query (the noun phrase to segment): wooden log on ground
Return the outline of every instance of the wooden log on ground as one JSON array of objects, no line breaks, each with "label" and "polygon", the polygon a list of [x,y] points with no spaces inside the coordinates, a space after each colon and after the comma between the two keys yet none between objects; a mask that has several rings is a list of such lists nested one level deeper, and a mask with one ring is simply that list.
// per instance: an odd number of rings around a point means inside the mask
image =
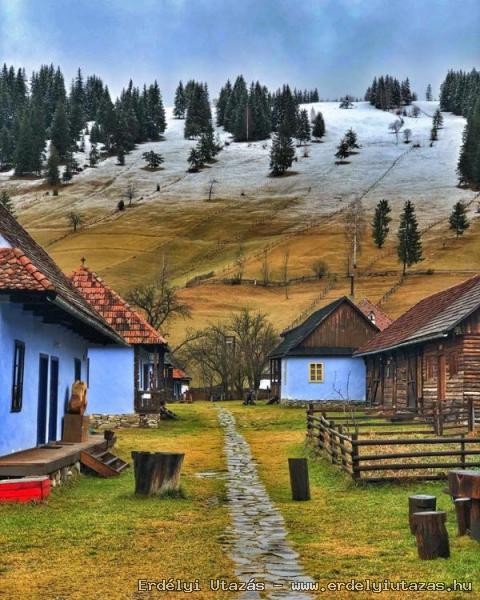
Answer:
[{"label": "wooden log on ground", "polygon": [[429,511],[427,512],[418,512],[413,515],[418,554],[419,558],[423,560],[430,560],[441,557],[447,559],[450,555],[448,533],[445,526],[446,518],[446,513],[443,511]]},{"label": "wooden log on ground", "polygon": [[408,501],[409,509],[409,522],[411,533],[415,535],[415,530],[413,516],[415,513],[427,511],[436,511],[436,497],[429,495],[420,494],[418,495],[414,495],[409,497]]},{"label": "wooden log on ground", "polygon": [[132,456],[134,464],[135,486],[135,493],[143,495],[163,494],[167,492],[178,491],[180,487],[180,473],[184,458],[184,454],[176,453],[157,452],[153,453],[132,451]]},{"label": "wooden log on ground", "polygon": [[301,501],[310,500],[310,492],[307,458],[290,458],[288,459],[292,498],[294,500]]},{"label": "wooden log on ground", "polygon": [[457,520],[458,531],[458,535],[461,536],[465,535],[470,529],[470,522],[471,500],[470,498],[458,498],[454,500]]}]

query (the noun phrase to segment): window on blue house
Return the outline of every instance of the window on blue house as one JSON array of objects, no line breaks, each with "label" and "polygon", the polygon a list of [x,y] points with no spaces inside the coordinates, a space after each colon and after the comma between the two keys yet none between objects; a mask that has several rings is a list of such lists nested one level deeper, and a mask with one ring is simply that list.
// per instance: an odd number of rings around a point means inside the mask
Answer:
[{"label": "window on blue house", "polygon": [[310,363],[309,368],[309,381],[312,383],[323,383],[324,379],[324,363]]},{"label": "window on blue house", "polygon": [[77,381],[81,381],[82,377],[82,364],[80,359],[76,358],[74,360],[74,380]]},{"label": "window on blue house", "polygon": [[11,408],[12,412],[19,412],[22,408],[23,392],[24,370],[25,348],[25,344],[20,341],[15,341],[14,354],[13,376]]}]

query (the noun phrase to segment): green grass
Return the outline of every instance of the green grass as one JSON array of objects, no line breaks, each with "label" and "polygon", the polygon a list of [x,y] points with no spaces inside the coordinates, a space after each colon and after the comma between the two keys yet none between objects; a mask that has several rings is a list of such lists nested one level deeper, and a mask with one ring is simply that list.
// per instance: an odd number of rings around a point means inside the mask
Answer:
[{"label": "green grass", "polygon": [[[242,433],[250,444],[262,478],[271,497],[284,515],[292,543],[300,554],[306,572],[321,582],[372,579],[379,582],[384,579],[414,581],[451,582],[455,579],[459,581],[472,582],[474,593],[468,596],[480,598],[479,545],[468,537],[457,538],[453,503],[443,491],[446,482],[356,486],[348,476],[322,458],[314,458],[304,444],[305,414],[303,410],[294,408],[258,406],[250,407],[228,404],[235,416]],[[451,558],[432,561],[420,561],[417,557],[415,539],[410,533],[408,523],[408,496],[417,493],[436,495],[438,508],[447,512],[447,526],[450,538]],[[312,500],[308,502],[292,502],[290,495],[287,457],[310,457],[309,464]],[[398,597],[439,598],[448,596],[438,592],[415,594],[404,593]],[[350,597],[369,598],[371,593],[354,592]],[[350,598],[349,592],[337,592],[334,597]],[[448,598],[460,598],[465,596],[449,593]],[[396,597],[394,592],[384,597]],[[318,597],[327,597],[320,593]]]},{"label": "green grass", "polygon": [[[216,414],[209,405],[180,406],[181,421],[162,422],[160,429],[150,430],[129,429],[118,433],[118,448],[120,455],[129,460],[131,450],[186,451],[182,475],[182,489],[184,497],[140,498],[134,495],[133,468],[116,478],[106,479],[82,476],[79,482],[53,491],[48,503],[34,506],[16,505],[0,505],[0,544],[1,552],[0,597],[11,599],[40,599],[61,598],[89,600],[99,598],[134,598],[138,578],[159,579],[173,577],[192,581],[198,577],[204,583],[205,593],[195,595],[199,598],[214,598],[206,589],[206,582],[212,577],[234,577],[233,568],[219,541],[228,524],[223,479],[197,479],[195,473],[211,469],[224,470],[222,451],[223,436],[217,425]],[[175,593],[166,593],[161,597],[176,598]]]},{"label": "green grass", "polygon": [[[223,597],[208,590],[208,580],[213,577],[234,580],[234,568],[221,541],[230,524],[223,478],[198,478],[195,474],[206,471],[224,471],[223,436],[214,407],[207,402],[175,407],[182,418],[178,421],[162,422],[160,428],[148,430],[129,429],[118,432],[118,452],[128,460],[131,450],[186,451],[182,477],[183,498],[138,498],[133,494],[134,484],[131,469],[118,478],[106,480],[84,476],[76,483],[54,491],[48,503],[36,506],[0,505],[0,598],[42,600],[55,598],[93,600],[102,597],[120,599],[149,597],[135,592],[138,578],[158,580],[171,577],[194,581],[198,576],[204,590],[191,596],[196,599],[236,598],[229,592]],[[351,479],[325,460],[311,457],[305,445],[305,413],[303,409],[261,405],[245,407],[239,402],[224,402],[225,406],[235,414],[238,429],[249,442],[261,476],[272,499],[284,516],[292,545],[298,550],[305,571],[322,583],[369,579],[418,582],[472,581],[474,593],[467,597],[480,598],[479,545],[467,537],[457,538],[453,506],[448,496],[443,493],[444,483],[395,484],[356,486]],[[436,494],[439,508],[447,511],[452,556],[449,560],[420,561],[408,525],[407,497],[415,493]],[[292,502],[290,495],[287,457],[309,456],[312,501]],[[464,594],[412,593],[384,593],[385,598],[465,598]],[[379,594],[341,591],[333,595],[339,598],[372,598]],[[184,593],[155,593],[153,597],[185,599]],[[334,597],[327,593],[318,593],[319,598]]]}]

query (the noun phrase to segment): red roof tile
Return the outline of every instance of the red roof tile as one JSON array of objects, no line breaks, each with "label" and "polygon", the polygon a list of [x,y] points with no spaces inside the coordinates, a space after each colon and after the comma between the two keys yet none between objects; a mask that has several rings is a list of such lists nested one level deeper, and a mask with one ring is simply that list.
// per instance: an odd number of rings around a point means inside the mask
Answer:
[{"label": "red roof tile", "polygon": [[0,249],[0,291],[9,293],[22,291],[35,293],[48,291],[52,292],[52,301],[69,313],[72,321],[81,321],[88,326],[89,331],[96,330],[96,335],[101,334],[102,340],[108,339],[122,344],[122,341],[97,312],[93,310],[54,261],[41,246],[37,243],[4,206],[0,204],[0,235],[8,243],[9,247]]},{"label": "red roof tile", "polygon": [[178,368],[174,368],[173,371],[173,379],[182,379],[189,380],[191,379],[182,369]]},{"label": "red roof tile", "polygon": [[19,248],[2,248],[0,251],[0,289],[8,291],[10,290],[21,291],[41,291],[54,290],[54,286],[33,264]]},{"label": "red roof tile", "polygon": [[150,325],[143,316],[136,311],[117,293],[113,290],[99,277],[83,265],[76,271],[70,277],[74,285],[88,302],[107,322],[118,333],[130,344],[166,344],[166,341],[157,330]]},{"label": "red roof tile", "polygon": [[[357,305],[364,314],[374,322],[381,331],[387,328],[394,321],[390,317],[383,312],[379,307],[371,302],[367,298],[363,298]],[[372,313],[374,318],[373,320],[371,317]]]},{"label": "red roof tile", "polygon": [[356,354],[365,354],[383,351],[402,345],[417,343],[427,339],[439,337],[449,331],[480,306],[480,274],[457,285],[423,299],[396,320],[388,327],[373,338],[359,349]]}]

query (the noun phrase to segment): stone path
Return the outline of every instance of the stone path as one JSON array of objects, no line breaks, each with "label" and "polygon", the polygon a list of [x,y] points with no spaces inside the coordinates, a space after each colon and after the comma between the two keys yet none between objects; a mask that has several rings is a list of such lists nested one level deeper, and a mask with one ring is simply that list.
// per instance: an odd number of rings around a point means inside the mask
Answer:
[{"label": "stone path", "polygon": [[229,542],[231,555],[236,567],[236,573],[240,581],[247,582],[253,578],[266,585],[266,592],[243,592],[240,598],[244,600],[251,600],[263,598],[289,600],[306,600],[313,597],[307,593],[291,590],[292,582],[307,582],[313,585],[313,580],[304,574],[298,560],[298,554],[293,551],[286,540],[287,533],[283,518],[271,501],[265,488],[259,478],[249,446],[243,436],[237,432],[233,415],[227,409],[219,408],[219,420],[225,432],[225,448],[228,469],[227,484],[227,492],[233,524],[232,534]]}]

